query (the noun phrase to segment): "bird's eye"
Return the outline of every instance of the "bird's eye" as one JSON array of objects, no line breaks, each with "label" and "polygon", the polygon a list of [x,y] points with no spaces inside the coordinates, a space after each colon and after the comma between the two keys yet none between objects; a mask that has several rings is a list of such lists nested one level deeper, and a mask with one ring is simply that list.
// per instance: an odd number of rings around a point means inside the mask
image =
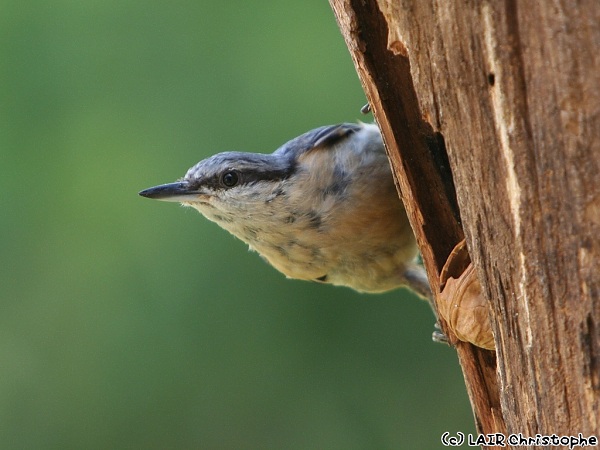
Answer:
[{"label": "bird's eye", "polygon": [[238,184],[239,180],[239,175],[237,171],[230,170],[223,173],[221,180],[222,184],[227,187],[232,187]]}]

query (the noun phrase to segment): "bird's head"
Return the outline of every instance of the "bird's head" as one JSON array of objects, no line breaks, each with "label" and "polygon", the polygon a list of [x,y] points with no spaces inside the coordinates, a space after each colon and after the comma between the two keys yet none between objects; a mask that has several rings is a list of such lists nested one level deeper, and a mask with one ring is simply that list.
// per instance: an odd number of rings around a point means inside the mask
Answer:
[{"label": "bird's head", "polygon": [[276,198],[284,193],[282,186],[294,171],[294,161],[281,155],[234,152],[223,152],[201,161],[189,169],[184,177],[176,182],[157,186],[141,191],[140,195],[148,198],[165,201],[179,202],[186,206],[194,207],[209,219],[217,222],[226,228],[225,223],[242,220],[246,217],[251,216],[260,208],[264,208]]}]

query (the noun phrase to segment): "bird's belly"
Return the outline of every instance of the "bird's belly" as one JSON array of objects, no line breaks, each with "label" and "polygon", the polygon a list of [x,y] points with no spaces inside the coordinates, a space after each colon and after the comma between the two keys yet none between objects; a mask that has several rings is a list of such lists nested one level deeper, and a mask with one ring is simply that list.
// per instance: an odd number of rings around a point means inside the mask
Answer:
[{"label": "bird's belly", "polygon": [[317,281],[349,287],[359,291],[370,292],[382,292],[397,288],[407,283],[404,274],[407,262],[413,260],[417,253],[417,248],[413,242],[409,243],[387,242],[376,245],[369,244],[361,245],[354,242],[338,242],[333,245],[321,245],[307,244],[292,238],[287,244],[251,245],[265,259],[278,270],[290,278]]}]

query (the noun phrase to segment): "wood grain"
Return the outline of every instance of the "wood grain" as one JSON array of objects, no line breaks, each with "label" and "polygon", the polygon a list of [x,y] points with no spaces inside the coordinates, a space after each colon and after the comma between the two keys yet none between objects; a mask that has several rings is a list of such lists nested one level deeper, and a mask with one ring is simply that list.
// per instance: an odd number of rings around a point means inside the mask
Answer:
[{"label": "wood grain", "polygon": [[578,434],[600,435],[600,8],[596,0],[569,2],[369,0],[330,0],[376,119],[383,133],[399,188],[420,247],[433,289],[439,289],[439,272],[451,250],[464,236],[489,306],[497,353],[477,349],[467,344],[456,345],[479,432]]}]

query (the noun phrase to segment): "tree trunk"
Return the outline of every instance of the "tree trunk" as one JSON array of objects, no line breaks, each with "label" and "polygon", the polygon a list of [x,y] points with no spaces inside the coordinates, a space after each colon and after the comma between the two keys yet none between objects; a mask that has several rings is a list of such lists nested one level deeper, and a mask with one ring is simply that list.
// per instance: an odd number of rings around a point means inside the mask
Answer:
[{"label": "tree trunk", "polygon": [[[456,244],[465,238],[487,304],[497,352],[484,350],[463,342],[455,343],[479,432],[534,435],[600,435],[600,7],[596,0],[583,0],[576,5],[546,2],[490,1],[330,0],[376,119],[381,128],[399,188],[420,247],[432,287],[438,294],[440,270]],[[452,331],[442,324],[452,340]]]}]

